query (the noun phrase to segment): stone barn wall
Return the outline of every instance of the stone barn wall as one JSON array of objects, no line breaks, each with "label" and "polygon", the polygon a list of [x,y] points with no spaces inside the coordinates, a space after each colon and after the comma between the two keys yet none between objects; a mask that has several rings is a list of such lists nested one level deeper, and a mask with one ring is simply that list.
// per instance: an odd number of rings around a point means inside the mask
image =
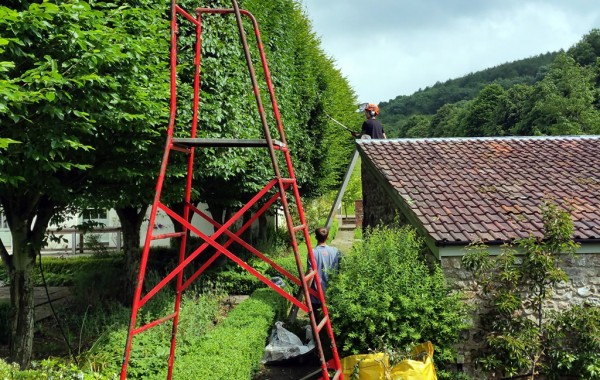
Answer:
[{"label": "stone barn wall", "polygon": [[[600,306],[600,267],[600,253],[583,253],[572,256],[567,256],[562,258],[560,265],[567,274],[569,278],[568,282],[559,284],[554,290],[552,298],[548,300],[546,306],[547,310],[559,311],[568,309],[571,305],[580,304],[587,304]],[[475,285],[471,273],[462,266],[461,257],[441,257],[441,266],[447,280],[455,289],[463,292],[466,302],[472,305],[479,305],[481,310],[482,301],[477,294]],[[474,328],[464,332],[462,336],[463,340],[458,349],[464,356],[465,368],[471,372],[474,355],[483,343],[483,335],[478,323],[479,319],[476,312],[473,313]]]},{"label": "stone barn wall", "polygon": [[365,160],[362,160],[361,174],[363,198],[363,229],[369,227],[374,227],[379,224],[388,225],[392,225],[397,215],[401,224],[406,222],[401,213],[392,200],[390,193],[384,187],[376,178],[371,171],[366,167]]}]

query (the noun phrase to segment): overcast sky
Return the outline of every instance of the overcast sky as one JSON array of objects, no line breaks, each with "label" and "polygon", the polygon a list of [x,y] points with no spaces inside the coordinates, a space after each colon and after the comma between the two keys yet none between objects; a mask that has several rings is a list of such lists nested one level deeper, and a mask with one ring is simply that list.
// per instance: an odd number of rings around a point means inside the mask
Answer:
[{"label": "overcast sky", "polygon": [[399,95],[408,95],[428,86],[500,64],[552,51],[569,48],[594,28],[600,28],[600,1],[595,0],[341,0],[301,0],[326,53],[336,61],[338,67],[356,91],[359,102],[376,102],[387,101]]}]

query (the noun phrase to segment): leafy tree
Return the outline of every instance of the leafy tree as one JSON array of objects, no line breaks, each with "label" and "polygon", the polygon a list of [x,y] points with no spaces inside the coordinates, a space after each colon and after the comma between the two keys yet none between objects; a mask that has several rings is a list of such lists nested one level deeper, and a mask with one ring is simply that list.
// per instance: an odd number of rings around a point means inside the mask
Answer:
[{"label": "leafy tree", "polygon": [[[562,281],[567,281],[567,275],[559,266],[559,260],[561,256],[574,253],[579,246],[572,241],[573,224],[568,213],[562,210],[555,203],[547,203],[542,207],[543,227],[543,235],[541,239],[534,236],[519,240],[513,245],[505,246],[501,254],[492,258],[484,245],[475,244],[463,259],[466,268],[472,270],[487,312],[481,315],[481,324],[485,329],[485,346],[478,361],[482,368],[490,373],[503,377],[527,374],[533,378],[538,372],[549,345],[547,332],[548,322],[544,317],[544,302],[551,296],[553,287]],[[529,317],[530,312],[534,318]]]},{"label": "leafy tree", "polygon": [[530,104],[529,99],[532,95],[534,87],[526,85],[518,84],[508,89],[506,99],[500,107],[499,111],[500,115],[499,116],[502,121],[503,129],[509,135],[528,135],[524,131],[520,131],[518,128],[520,122],[525,116],[529,110],[528,105]]},{"label": "leafy tree", "polygon": [[107,163],[102,158],[108,149],[120,155],[125,153],[111,144],[113,137],[133,132],[128,121],[137,120],[143,115],[151,94],[145,94],[146,87],[134,88],[125,78],[137,78],[139,52],[148,42],[129,33],[124,17],[131,21],[143,15],[143,9],[133,13],[129,7],[105,3],[91,5],[86,2],[75,0],[57,4],[47,2],[28,4],[16,2],[11,8],[0,6],[0,35],[8,41],[0,61],[15,63],[1,73],[3,82],[14,86],[20,98],[9,98],[3,102],[7,110],[0,114],[0,138],[22,142],[8,146],[0,161],[1,169],[8,181],[0,185],[0,200],[11,231],[13,246],[12,256],[0,243],[0,253],[10,272],[12,320],[10,358],[26,368],[31,357],[33,330],[33,288],[31,273],[36,257],[45,243],[45,231],[51,219],[65,210],[89,187],[90,169],[99,170]]},{"label": "leafy tree", "polygon": [[497,118],[499,108],[506,98],[506,92],[499,84],[490,84],[481,90],[477,97],[472,101],[469,104],[465,118],[465,135],[469,137],[486,136],[501,136],[505,134],[502,125],[498,125]]},{"label": "leafy tree", "polygon": [[437,112],[432,119],[430,124],[429,137],[449,137],[462,136],[463,132],[459,130],[459,127],[466,111],[466,101],[450,104],[446,104],[439,108]]},{"label": "leafy tree", "polygon": [[[123,300],[128,302],[131,298],[139,265],[140,241],[140,228],[148,207],[154,196],[156,180],[162,156],[168,112],[167,108],[169,91],[168,48],[169,29],[165,4],[151,0],[141,1],[135,0],[136,7],[127,6],[123,1],[119,13],[113,16],[115,25],[121,25],[123,32],[132,40],[137,42],[125,47],[126,60],[135,60],[135,69],[116,72],[112,75],[116,83],[115,94],[118,98],[110,112],[105,112],[96,119],[99,134],[93,151],[95,166],[87,173],[84,193],[77,203],[80,208],[114,208],[118,216],[123,236],[123,249],[126,260],[125,288],[122,294]],[[181,175],[182,169],[169,171],[169,178]],[[175,191],[165,191],[167,196],[181,193],[182,185]]]},{"label": "leafy tree", "polygon": [[404,121],[401,126],[399,131],[397,132],[399,137],[417,138],[420,137],[428,137],[430,126],[430,118],[422,115],[413,115]]},{"label": "leafy tree", "polygon": [[591,69],[579,66],[574,59],[565,54],[559,54],[554,62],[545,78],[536,85],[531,101],[533,106],[522,122],[528,129],[520,127],[521,131],[526,131],[532,134],[563,135],[593,134],[598,133],[598,126],[600,119],[600,113],[594,106],[596,92]]},{"label": "leafy tree", "polygon": [[580,66],[592,66],[596,63],[596,59],[600,56],[600,29],[594,29],[587,34],[576,44],[567,51],[568,55],[572,57]]}]

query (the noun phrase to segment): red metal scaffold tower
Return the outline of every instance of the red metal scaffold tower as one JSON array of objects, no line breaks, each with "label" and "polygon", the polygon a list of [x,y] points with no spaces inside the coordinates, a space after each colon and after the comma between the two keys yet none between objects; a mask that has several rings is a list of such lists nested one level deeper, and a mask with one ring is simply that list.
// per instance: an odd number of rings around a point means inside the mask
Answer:
[{"label": "red metal scaffold tower", "polygon": [[[167,378],[172,379],[181,298],[183,291],[220,256],[224,255],[248,271],[299,308],[308,314],[321,366],[322,379],[344,379],[327,308],[316,269],[305,273],[299,254],[297,234],[302,234],[307,246],[312,268],[316,268],[308,230],[290,155],[283,128],[257,23],[252,14],[245,10],[240,10],[236,0],[232,0],[232,9],[197,8],[195,18],[180,7],[172,0],[171,21],[171,86],[170,115],[166,144],[156,188],[133,301],[131,318],[121,372],[121,379],[126,379],[129,360],[134,336],[162,323],[172,321],[172,334]],[[263,130],[264,139],[215,139],[197,138],[199,103],[202,20],[204,14],[234,15],[236,20]],[[274,171],[274,177],[247,203],[222,225],[190,203],[191,197],[195,149],[206,147],[245,148],[267,148]],[[245,230],[276,202],[280,203],[283,209],[292,244],[299,276],[289,273],[241,238]],[[177,38],[179,17],[195,26],[195,66],[192,121],[188,138],[173,138],[176,115],[177,93]],[[178,265],[147,293],[143,295],[143,287],[151,242],[156,239],[177,238],[181,239]],[[181,216],[161,202],[161,195],[171,151],[187,153],[187,177],[183,212]],[[272,138],[263,106],[252,60],[243,25],[242,16],[248,17],[252,24],[279,137],[278,141]],[[275,284],[233,253],[228,248],[232,243],[236,243],[267,263],[303,290],[301,301]],[[137,317],[141,308],[172,280],[176,280],[176,293],[173,313],[142,326],[137,324]],[[154,235],[153,227],[159,210],[182,224],[183,232]],[[212,235],[208,236],[192,225],[190,215],[197,215],[212,224],[216,230]],[[211,255],[192,276],[184,279],[184,269],[201,254]],[[326,363],[319,333],[325,328],[331,343],[333,359]],[[236,231],[230,230],[254,205],[261,201],[265,202],[253,216]],[[192,232],[204,241],[198,249],[186,255],[187,235]],[[310,295],[317,297],[322,303],[323,320],[318,321],[310,301]],[[295,224],[289,208],[288,191],[295,202],[299,221]],[[283,155],[289,178],[283,178],[278,163]],[[228,240],[220,245],[216,239],[225,235]],[[331,378],[329,370],[335,371]],[[316,283],[316,290],[310,285]],[[207,248],[213,249],[210,254]]]}]

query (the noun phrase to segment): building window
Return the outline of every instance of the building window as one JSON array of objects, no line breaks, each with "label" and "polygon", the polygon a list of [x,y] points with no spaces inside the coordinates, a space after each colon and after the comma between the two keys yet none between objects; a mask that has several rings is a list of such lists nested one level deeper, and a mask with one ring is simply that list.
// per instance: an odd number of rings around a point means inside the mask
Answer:
[{"label": "building window", "polygon": [[106,222],[108,219],[108,211],[104,209],[87,209],[82,212],[82,217],[83,221],[89,221]]}]

